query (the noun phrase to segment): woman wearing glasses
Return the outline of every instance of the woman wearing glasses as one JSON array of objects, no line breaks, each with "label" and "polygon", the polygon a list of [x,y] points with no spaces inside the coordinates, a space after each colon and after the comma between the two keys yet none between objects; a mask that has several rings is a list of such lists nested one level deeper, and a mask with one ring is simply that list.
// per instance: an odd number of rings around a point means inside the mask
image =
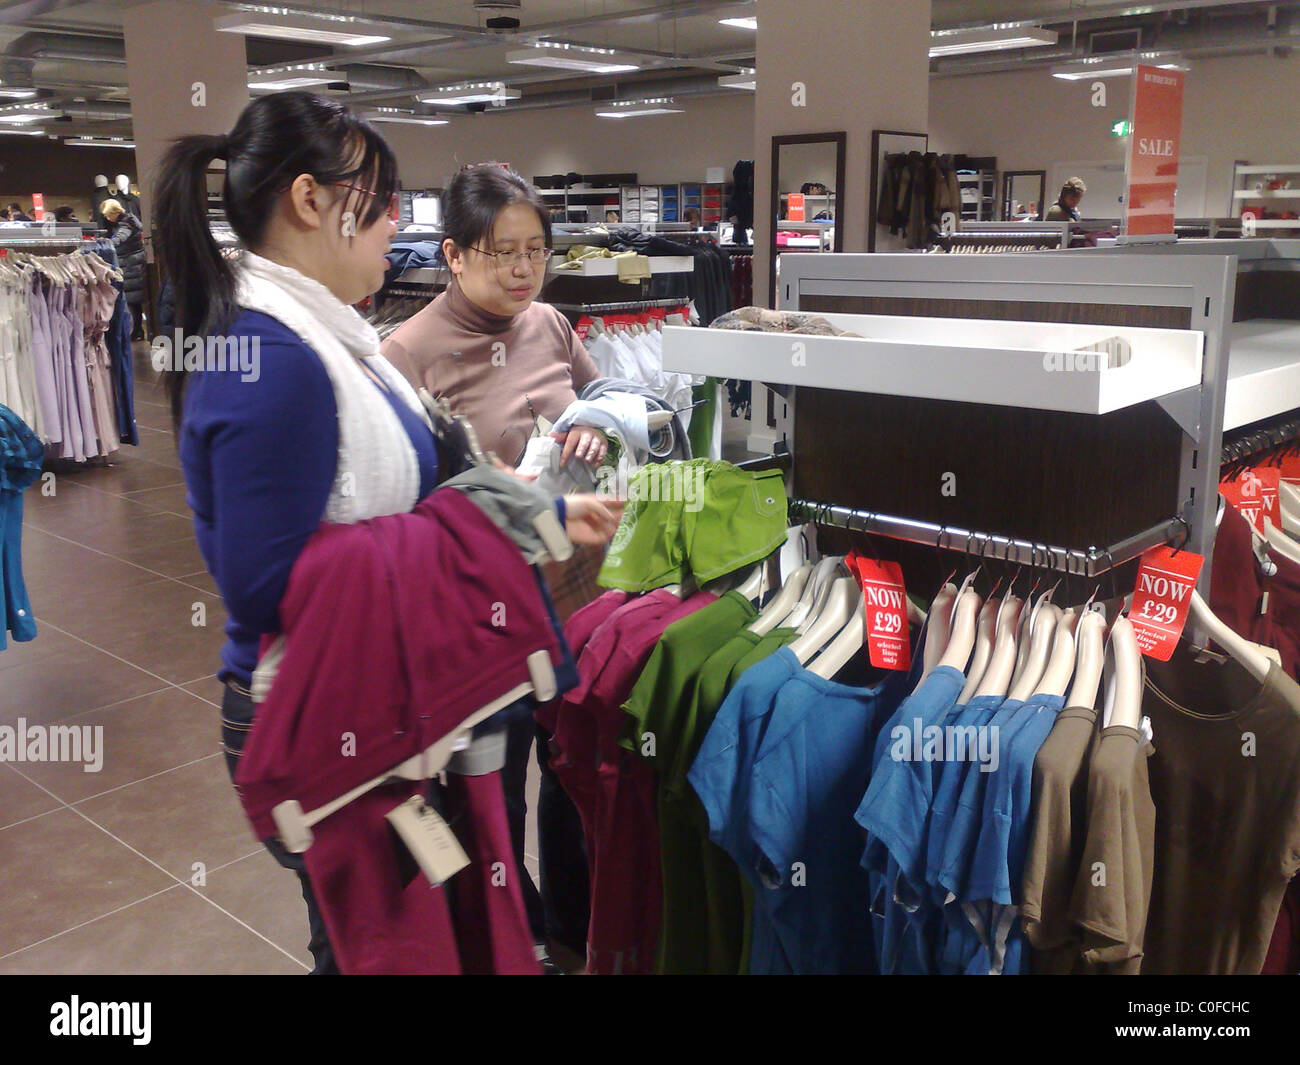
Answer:
[{"label": "woman wearing glasses", "polygon": [[[222,740],[232,779],[255,715],[250,686],[262,635],[278,631],[278,609],[295,562],[321,523],[351,523],[410,511],[439,484],[436,440],[416,392],[380,353],[377,333],[351,306],[381,287],[395,225],[388,216],[397,184],[395,154],[374,129],[340,105],[300,91],[260,97],[244,110],[230,134],[186,136],[175,142],[158,168],[156,218],[162,261],[174,290],[175,324],[186,336],[223,337],[242,357],[196,369],[173,358],[165,372],[196,535],[229,614],[219,676],[224,683]],[[563,508],[568,534],[575,543],[604,543],[618,519],[599,499],[572,496]],[[206,172],[215,159],[227,162],[222,205],[243,249],[234,262],[223,256],[207,224]],[[302,858],[269,841],[277,860],[298,872],[308,909],[315,973],[338,971]],[[358,668],[364,668],[365,648],[356,648]]]},{"label": "woman wearing glasses", "polygon": [[[553,423],[576,398],[575,392],[599,376],[596,366],[567,320],[551,306],[536,302],[544,283],[551,242],[550,212],[531,185],[513,171],[494,163],[465,167],[452,178],[443,195],[444,253],[453,277],[447,289],[384,340],[384,354],[416,387],[422,385],[472,422],[482,447],[516,466],[540,417]],[[542,888],[539,896],[530,881],[523,885],[536,940],[557,942],[584,958],[587,921],[587,876],[579,817],[547,764],[545,735],[539,732],[538,753],[542,776],[538,826]],[[522,858],[526,807],[525,784],[535,727],[529,718],[512,725],[503,780],[516,853]],[[597,551],[579,549],[567,564],[546,566],[546,576],[561,620],[600,594],[594,580],[602,558]],[[598,467],[606,456],[607,440],[599,430],[578,425],[563,438],[563,462],[575,457]]]}]

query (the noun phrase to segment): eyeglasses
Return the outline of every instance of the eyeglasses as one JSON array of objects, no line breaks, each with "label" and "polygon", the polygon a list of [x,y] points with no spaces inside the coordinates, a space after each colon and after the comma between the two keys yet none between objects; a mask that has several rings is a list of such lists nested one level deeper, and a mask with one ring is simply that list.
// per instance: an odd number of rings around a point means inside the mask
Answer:
[{"label": "eyeglasses", "polygon": [[[365,195],[373,198],[379,195],[375,192],[367,189],[363,187],[348,183],[336,182],[334,185],[362,192]],[[390,216],[396,213],[398,205],[398,198],[396,194],[390,195],[386,213]]]},{"label": "eyeglasses", "polygon": [[473,245],[469,246],[483,255],[494,258],[497,270],[512,270],[519,264],[526,260],[534,267],[543,265],[549,260],[553,253],[553,249],[547,248],[538,248],[518,252],[509,250],[496,252],[489,251]]}]

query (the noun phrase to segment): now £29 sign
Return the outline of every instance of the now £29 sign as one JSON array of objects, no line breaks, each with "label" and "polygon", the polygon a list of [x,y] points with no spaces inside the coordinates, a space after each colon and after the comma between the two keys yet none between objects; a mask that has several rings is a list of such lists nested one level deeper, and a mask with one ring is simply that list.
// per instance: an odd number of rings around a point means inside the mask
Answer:
[{"label": "now \u00a329 sign", "polygon": [[1175,648],[1186,624],[1192,596],[1204,561],[1202,556],[1186,550],[1175,550],[1165,546],[1158,546],[1143,554],[1138,572],[1132,605],[1127,615],[1134,628],[1142,654],[1166,662]]}]

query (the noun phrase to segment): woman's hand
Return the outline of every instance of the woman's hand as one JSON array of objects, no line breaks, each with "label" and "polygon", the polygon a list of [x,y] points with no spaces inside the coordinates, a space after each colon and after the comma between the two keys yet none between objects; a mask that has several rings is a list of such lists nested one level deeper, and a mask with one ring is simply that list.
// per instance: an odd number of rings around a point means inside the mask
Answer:
[{"label": "woman's hand", "polygon": [[603,432],[593,427],[576,425],[566,434],[550,434],[563,444],[561,465],[567,464],[571,458],[575,457],[597,468],[603,461],[608,451],[608,442]]},{"label": "woman's hand", "polygon": [[608,543],[616,532],[626,501],[597,496],[593,493],[564,496],[566,519],[566,533],[570,541],[575,544],[598,546]]}]

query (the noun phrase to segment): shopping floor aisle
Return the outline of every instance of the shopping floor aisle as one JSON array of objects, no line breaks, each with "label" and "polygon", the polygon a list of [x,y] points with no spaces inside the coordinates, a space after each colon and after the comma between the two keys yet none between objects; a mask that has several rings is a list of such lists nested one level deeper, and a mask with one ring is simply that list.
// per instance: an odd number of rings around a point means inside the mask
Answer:
[{"label": "shopping floor aisle", "polygon": [[252,837],[230,784],[219,745],[220,686],[214,678],[226,615],[195,543],[167,407],[152,378],[144,345],[137,344],[137,413],[142,445],[123,448],[112,466],[56,472],[24,493],[23,563],[39,631],[36,639],[0,650],[0,723],[103,725],[102,770],[87,773],[81,764],[0,763],[0,973],[305,973],[310,967],[305,909],[295,876],[278,865]]}]

